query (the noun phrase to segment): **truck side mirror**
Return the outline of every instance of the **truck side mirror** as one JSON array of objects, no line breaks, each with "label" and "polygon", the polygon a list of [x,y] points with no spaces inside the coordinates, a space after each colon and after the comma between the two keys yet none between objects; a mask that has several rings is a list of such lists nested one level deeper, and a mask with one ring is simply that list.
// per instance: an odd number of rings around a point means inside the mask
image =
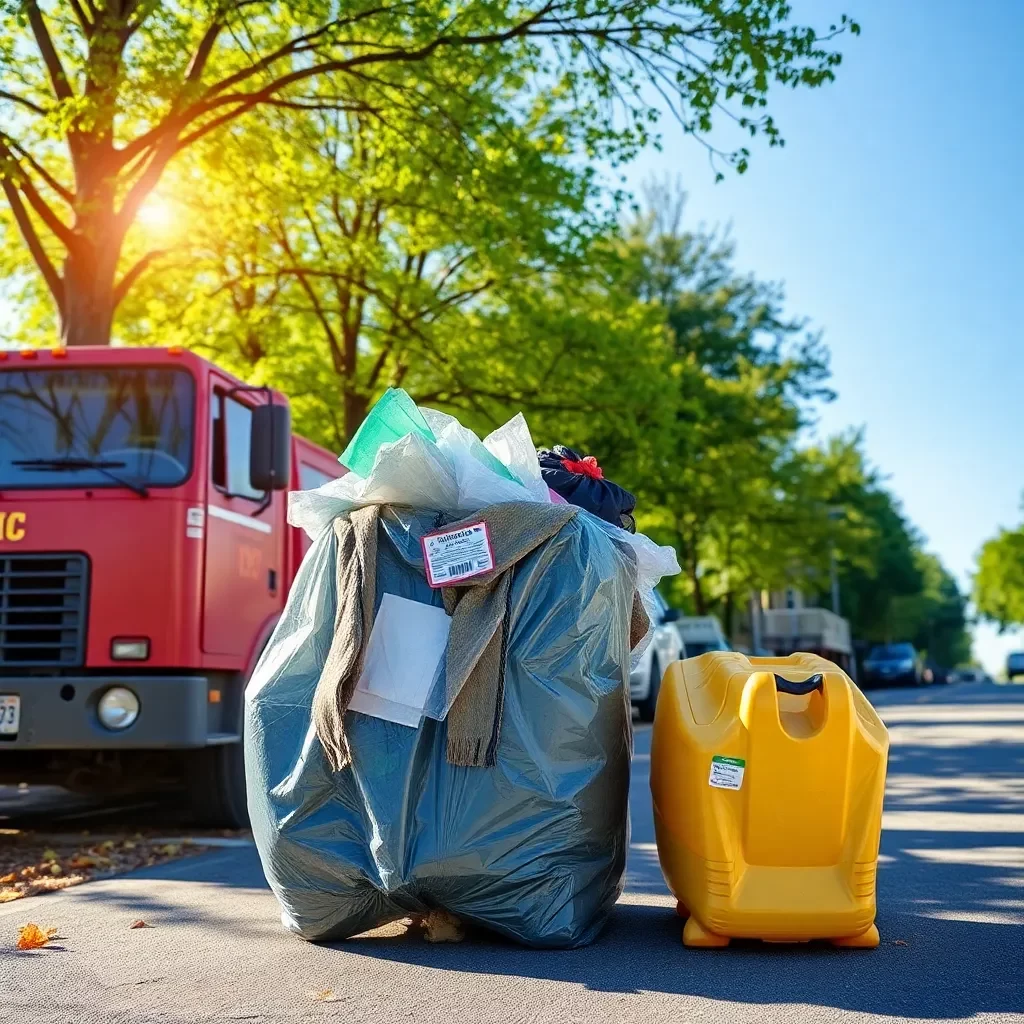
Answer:
[{"label": "truck side mirror", "polygon": [[290,482],[290,411],[288,405],[276,404],[264,404],[252,408],[249,475],[253,490],[268,492],[287,489]]}]

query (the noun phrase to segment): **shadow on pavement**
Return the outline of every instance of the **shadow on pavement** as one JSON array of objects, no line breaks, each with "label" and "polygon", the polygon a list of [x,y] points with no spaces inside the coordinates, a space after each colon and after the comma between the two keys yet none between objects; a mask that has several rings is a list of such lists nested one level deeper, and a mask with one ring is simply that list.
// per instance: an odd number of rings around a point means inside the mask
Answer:
[{"label": "shadow on pavement", "polygon": [[[383,938],[368,935],[333,945],[349,954],[394,960],[440,970],[575,982],[599,992],[660,992],[749,1004],[807,1004],[892,1017],[957,1018],[1024,1011],[1024,989],[1020,969],[1024,957],[1024,702],[1011,708],[989,702],[1005,694],[951,692],[948,700],[928,705],[906,704],[904,693],[879,702],[882,714],[892,721],[893,745],[878,884],[881,946],[874,951],[836,950],[827,945],[772,947],[753,942],[734,943],[728,950],[696,951],[682,948],[679,923],[658,872],[656,851],[646,823],[634,829],[629,893],[616,909],[607,932],[592,947],[573,951],[532,951],[493,940],[477,939],[455,946],[434,947],[411,935]],[[647,781],[642,753],[638,759],[634,800]],[[900,732],[899,721],[913,720],[914,733]],[[996,741],[989,730],[994,723],[1003,730]]]},{"label": "shadow on pavement", "polygon": [[[283,932],[254,848],[225,850],[83,888],[75,899],[157,924],[179,925],[168,949],[194,924],[217,938],[212,955],[225,965],[258,956],[269,970],[349,979],[354,992],[369,979],[394,977],[399,966],[423,969],[413,987],[504,993],[508,988],[489,986],[488,977],[564,982],[598,993],[660,993],[701,998],[748,1008],[764,1003],[763,1019],[796,1019],[800,1005],[866,1013],[889,1019],[963,1018],[1024,1013],[1024,702],[991,689],[953,690],[923,705],[911,694],[887,695],[877,703],[890,724],[893,744],[878,883],[881,946],[874,951],[837,950],[823,944],[789,947],[743,942],[719,951],[685,950],[680,941],[681,926],[658,869],[647,787],[649,730],[638,729],[633,786],[634,823],[628,891],[616,908],[608,929],[592,947],[571,951],[534,951],[479,934],[460,944],[434,946],[395,927],[312,949]],[[696,1004],[685,1016],[696,1020],[703,1014]],[[520,1019],[510,1006],[508,1020]]]}]

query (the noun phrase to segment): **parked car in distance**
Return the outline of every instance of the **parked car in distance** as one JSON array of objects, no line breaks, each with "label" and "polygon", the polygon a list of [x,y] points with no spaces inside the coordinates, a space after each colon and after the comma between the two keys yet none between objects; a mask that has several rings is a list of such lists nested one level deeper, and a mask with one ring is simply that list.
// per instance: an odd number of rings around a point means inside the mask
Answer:
[{"label": "parked car in distance", "polygon": [[948,681],[951,683],[986,683],[992,681],[984,669],[973,667],[955,669],[950,673]]},{"label": "parked car in distance", "polygon": [[630,677],[630,700],[637,707],[642,721],[653,722],[659,691],[664,673],[670,664],[684,657],[683,647],[674,624],[679,620],[679,610],[670,608],[656,591],[655,598],[660,619],[655,625],[653,639]]},{"label": "parked car in distance", "polygon": [[863,676],[862,685],[867,686],[892,685],[920,685],[926,681],[925,670],[920,658],[911,643],[902,642],[876,645],[870,651],[863,663]]},{"label": "parked car in distance", "polygon": [[688,616],[677,619],[675,624],[687,658],[699,656],[710,652],[730,650],[730,646],[725,637],[718,619],[713,616]]},{"label": "parked car in distance", "polygon": [[1012,681],[1019,676],[1024,676],[1024,651],[1012,652],[1008,655],[1006,669],[1007,679]]}]

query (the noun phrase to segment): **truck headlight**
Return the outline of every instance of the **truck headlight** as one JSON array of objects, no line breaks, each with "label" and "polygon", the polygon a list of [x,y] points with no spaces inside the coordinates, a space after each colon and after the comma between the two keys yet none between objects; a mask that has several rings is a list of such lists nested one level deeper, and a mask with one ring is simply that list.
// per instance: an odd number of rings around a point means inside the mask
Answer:
[{"label": "truck headlight", "polygon": [[150,645],[149,638],[114,638],[111,643],[111,660],[125,660],[144,661],[149,657]]},{"label": "truck headlight", "polygon": [[106,728],[113,731],[119,731],[127,728],[133,724],[137,718],[140,710],[140,701],[133,691],[125,687],[115,686],[105,691],[98,704],[97,712],[101,724]]}]

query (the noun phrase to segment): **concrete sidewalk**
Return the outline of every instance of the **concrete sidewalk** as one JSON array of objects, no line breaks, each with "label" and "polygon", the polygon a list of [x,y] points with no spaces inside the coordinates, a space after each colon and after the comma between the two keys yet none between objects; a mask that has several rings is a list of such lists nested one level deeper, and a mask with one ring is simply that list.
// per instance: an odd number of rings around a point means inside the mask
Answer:
[{"label": "concrete sidewalk", "polygon": [[[889,723],[893,742],[879,890],[882,947],[871,952],[739,943],[721,952],[683,950],[679,923],[658,869],[647,785],[649,729],[638,730],[634,778],[633,839],[628,888],[606,933],[588,949],[566,952],[530,951],[497,941],[470,940],[458,945],[433,946],[395,926],[343,943],[314,947],[284,933],[252,847],[226,849],[152,870],[0,907],[0,1003],[3,1021],[90,1024],[221,1021],[304,1022],[343,1019],[348,1023],[402,1021],[494,1024],[645,1021],[755,1024],[869,1020],[1024,1019],[1024,687],[964,687],[872,694]],[[58,927],[62,939],[52,947],[26,954],[12,951],[16,927],[28,920]],[[153,927],[130,931],[137,918]]]}]

